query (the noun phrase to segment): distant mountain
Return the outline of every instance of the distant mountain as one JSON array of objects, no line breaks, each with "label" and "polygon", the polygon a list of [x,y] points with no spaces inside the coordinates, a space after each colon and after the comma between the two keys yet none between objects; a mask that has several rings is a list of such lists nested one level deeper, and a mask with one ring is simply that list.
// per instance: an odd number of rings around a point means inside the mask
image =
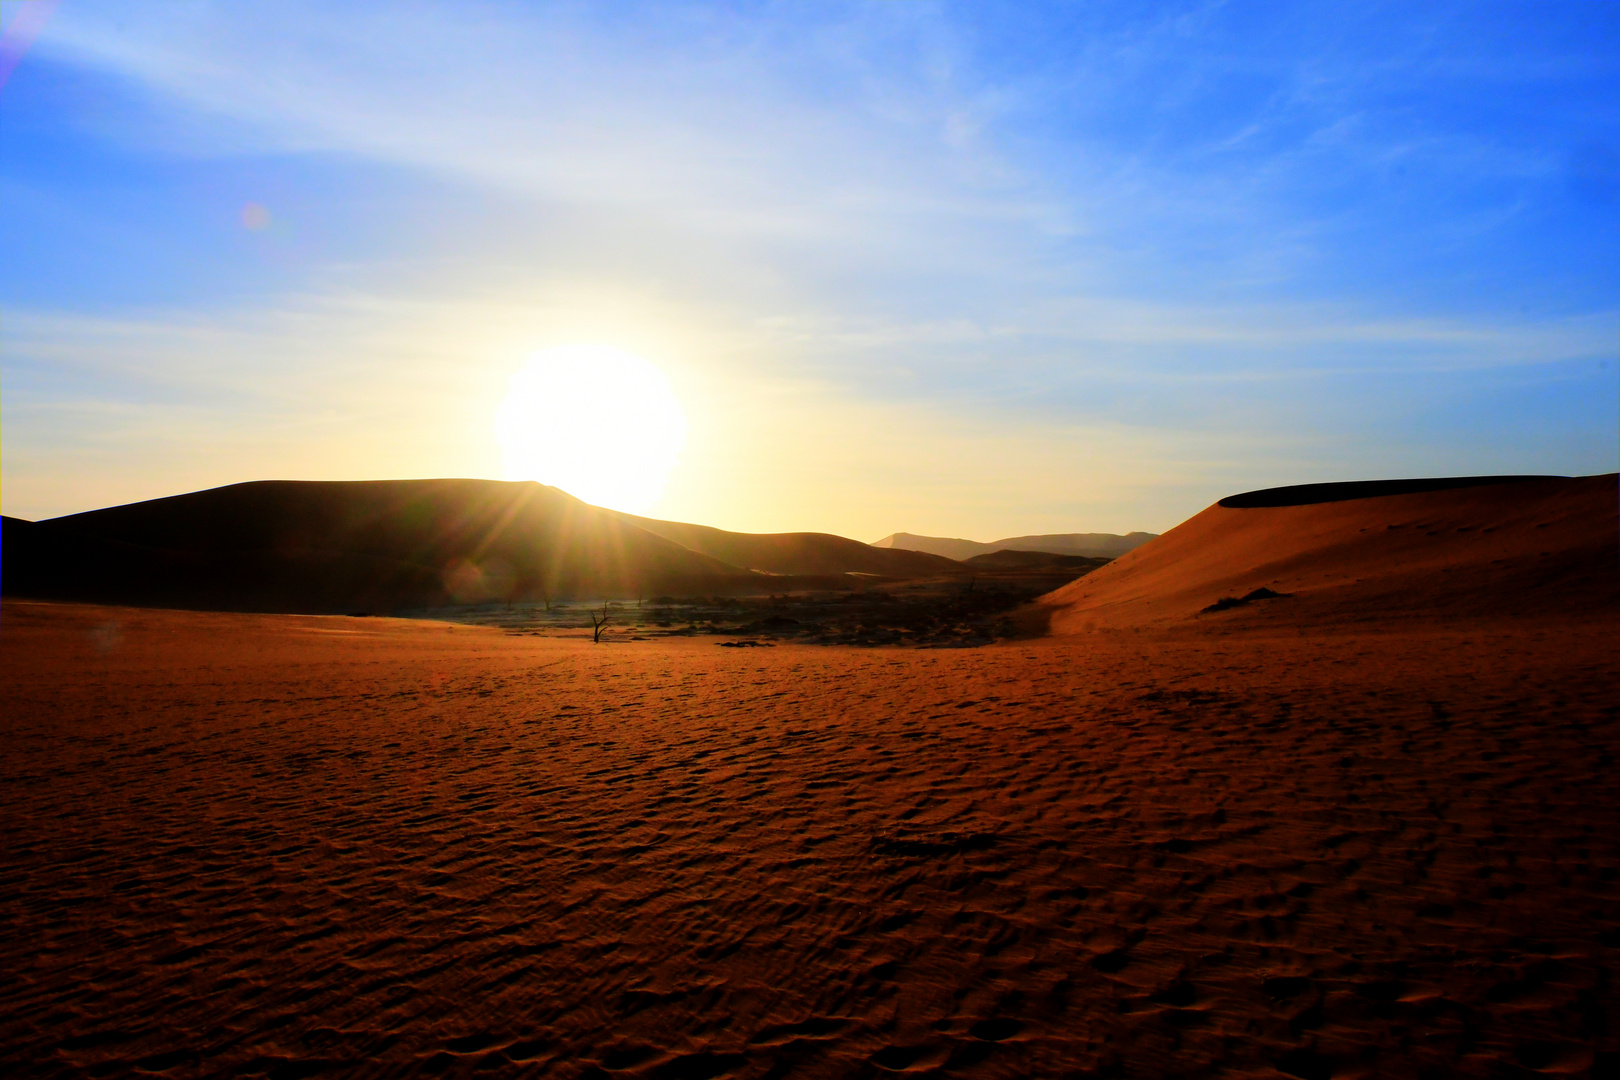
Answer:
[{"label": "distant mountain", "polygon": [[618,514],[622,520],[695,551],[739,568],[780,575],[816,575],[857,573],[914,578],[961,571],[961,567],[950,558],[902,548],[884,549],[832,534],[812,533],[753,534],[730,532],[706,526],[649,519],[627,514]]},{"label": "distant mountain", "polygon": [[33,522],[5,517],[0,545],[0,588],[9,596],[193,608],[298,612],[388,611],[486,601],[748,593],[849,585],[851,573],[894,579],[963,571],[949,560],[907,551],[881,551],[856,541],[824,534],[741,534],[626,515],[587,504],[560,490],[535,483],[447,480],[328,482],[260,481]]},{"label": "distant mountain", "polygon": [[1111,561],[1105,558],[1058,554],[1046,552],[1003,549],[993,552],[974,556],[962,561],[962,565],[975,570],[1037,570],[1070,571],[1077,575],[1091,571]]},{"label": "distant mountain", "polygon": [[1003,550],[1043,552],[1092,558],[1115,558],[1155,538],[1157,534],[1134,532],[1126,535],[1110,534],[1054,534],[1013,537],[989,543],[983,543],[962,539],[924,536],[906,533],[896,533],[872,543],[873,548],[898,549],[929,553],[960,561]]}]

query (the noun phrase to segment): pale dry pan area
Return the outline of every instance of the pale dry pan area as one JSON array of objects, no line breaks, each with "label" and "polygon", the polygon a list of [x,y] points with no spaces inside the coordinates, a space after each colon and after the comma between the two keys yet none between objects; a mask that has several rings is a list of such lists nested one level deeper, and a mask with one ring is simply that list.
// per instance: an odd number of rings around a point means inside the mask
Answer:
[{"label": "pale dry pan area", "polygon": [[1620,1045],[1620,801],[1615,798],[1617,659],[1613,616],[1313,630],[1206,620],[1192,633],[1108,630],[965,650],[731,649],[680,640],[614,645],[382,619],[188,613],[7,602],[0,616],[4,857],[0,1061],[8,1075],[512,1075],[664,1077],[847,1077],[906,1071],[968,1076],[1503,1077],[1612,1071]]}]

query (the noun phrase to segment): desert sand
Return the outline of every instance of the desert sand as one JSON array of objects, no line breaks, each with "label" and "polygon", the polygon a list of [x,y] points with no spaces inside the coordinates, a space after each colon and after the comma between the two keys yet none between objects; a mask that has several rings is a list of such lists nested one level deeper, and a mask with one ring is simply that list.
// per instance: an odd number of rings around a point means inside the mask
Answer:
[{"label": "desert sand", "polygon": [[[1457,593],[1480,551],[1458,548],[1420,574],[1381,566],[1357,591],[1339,540],[1386,522],[1391,506],[1363,501],[1282,509],[1256,536],[1305,536],[1298,514],[1316,513],[1323,543],[1290,540],[1291,596],[1203,613],[1223,592],[1279,578],[1252,543],[1178,577],[1148,561],[1158,540],[1046,600],[1049,635],[973,649],[721,648],[703,639],[612,644],[393,619],[203,613],[7,601],[0,613],[4,870],[0,1061],[11,1075],[509,1075],[665,1077],[870,1076],[902,1071],[967,1076],[1483,1077],[1611,1074],[1620,1058],[1620,807],[1613,775],[1620,736],[1620,629],[1613,606],[1569,598],[1584,557],[1545,547],[1563,569],[1536,605],[1523,541],[1490,549],[1515,591]],[[1404,496],[1418,523],[1474,529],[1522,496],[1457,507],[1454,493]],[[1150,572],[1169,575],[1134,622],[1113,602]]]}]

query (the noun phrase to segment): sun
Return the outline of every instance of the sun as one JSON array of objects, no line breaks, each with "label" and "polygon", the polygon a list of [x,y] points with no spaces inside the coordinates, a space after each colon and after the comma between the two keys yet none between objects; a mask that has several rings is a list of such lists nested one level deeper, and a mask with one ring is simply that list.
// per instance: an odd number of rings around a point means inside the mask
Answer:
[{"label": "sun", "polygon": [[686,442],[686,417],[667,377],[653,363],[622,350],[603,345],[569,345],[537,352],[512,376],[507,394],[495,413],[495,437],[503,453],[505,477],[510,480],[535,480],[561,489],[589,503],[627,512],[644,513],[655,505]]}]

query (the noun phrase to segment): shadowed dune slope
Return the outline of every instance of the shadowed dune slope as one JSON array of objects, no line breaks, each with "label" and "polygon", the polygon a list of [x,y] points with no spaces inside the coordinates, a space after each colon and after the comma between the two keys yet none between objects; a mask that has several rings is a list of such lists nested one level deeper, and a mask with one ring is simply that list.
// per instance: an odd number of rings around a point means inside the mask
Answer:
[{"label": "shadowed dune slope", "polygon": [[1522,475],[1497,475],[1315,483],[1280,487],[1247,492],[1223,498],[1216,504],[1222,507],[1239,509],[1309,505],[1341,501],[1516,483],[1534,480],[1561,480],[1566,476]]},{"label": "shadowed dune slope", "polygon": [[0,579],[5,595],[228,611],[345,612],[448,602],[442,573],[431,567],[402,561],[334,551],[279,552],[270,550],[227,552],[152,548],[7,517],[3,519],[3,570]]},{"label": "shadowed dune slope", "polygon": [[[1609,475],[1573,478],[1464,478],[1454,483],[1428,481],[1428,490],[1368,487],[1401,492],[1344,499],[1345,492],[1280,489],[1224,499],[1157,539],[1038,601],[1056,634],[1120,627],[1168,626],[1201,622],[1263,626],[1369,622],[1391,618],[1482,618],[1539,614],[1598,615],[1619,609],[1616,475]],[[1206,611],[1224,598],[1244,598],[1259,588],[1289,595]]]},{"label": "shadowed dune slope", "polygon": [[5,518],[2,586],[9,596],[225,610],[317,613],[408,609],[464,602],[674,594],[732,594],[846,586],[852,573],[907,580],[963,571],[950,559],[912,551],[879,549],[828,533],[748,534],[645,518],[591,506],[556,488],[535,484],[447,478],[442,480],[329,482],[263,480],[35,522]]},{"label": "shadowed dune slope", "polygon": [[664,591],[730,591],[752,584],[754,575],[631,525],[614,514],[537,483],[449,480],[327,482],[269,481],[247,483],[31,523],[6,520],[3,581],[6,594],[246,610],[323,612],[512,598],[617,595]]},{"label": "shadowed dune slope", "polygon": [[658,520],[626,514],[617,515],[625,522],[737,567],[783,575],[814,575],[858,573],[917,578],[955,572],[961,569],[953,559],[918,551],[877,547],[832,534],[806,533],[750,534],[731,532],[706,526]]}]

